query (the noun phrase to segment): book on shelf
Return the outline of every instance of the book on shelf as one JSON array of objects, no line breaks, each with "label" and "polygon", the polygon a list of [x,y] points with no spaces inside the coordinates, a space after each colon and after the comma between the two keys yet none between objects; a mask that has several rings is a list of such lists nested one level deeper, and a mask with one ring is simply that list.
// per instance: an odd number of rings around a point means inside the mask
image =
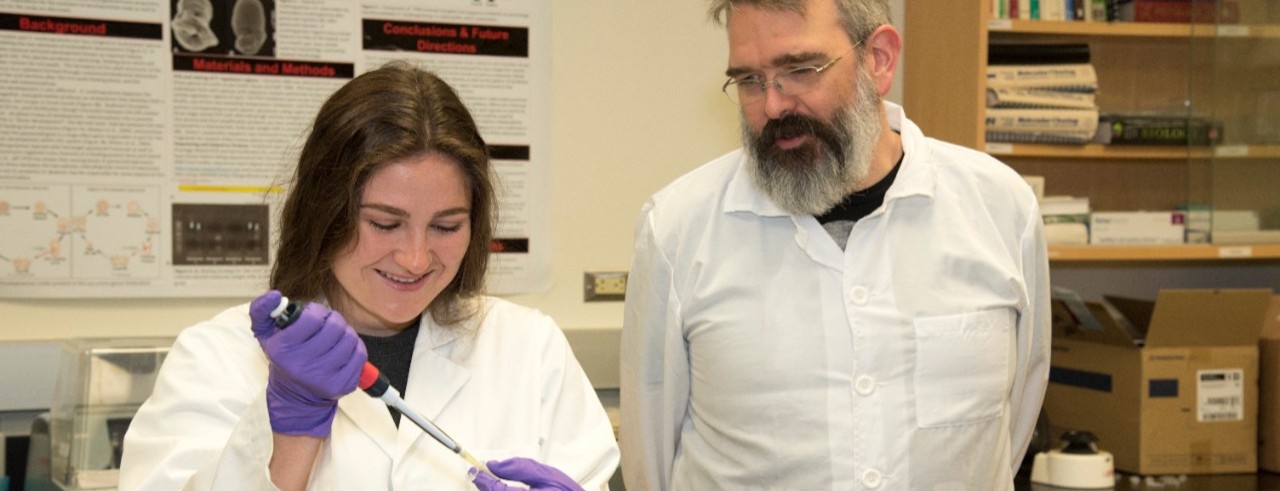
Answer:
[{"label": "book on shelf", "polygon": [[1066,19],[1065,14],[1065,0],[1040,0],[1039,16],[1035,19],[1039,20],[1062,21]]},{"label": "book on shelf", "polygon": [[1091,4],[1092,0],[992,0],[992,19],[1012,19],[1062,21],[1071,21],[1092,20]]},{"label": "book on shelf", "polygon": [[1088,245],[1090,240],[1088,225],[1087,221],[1083,222],[1065,222],[1046,222],[1043,226],[1043,234],[1047,245]]},{"label": "book on shelf", "polygon": [[1185,244],[1185,213],[1181,211],[1135,211],[1133,212],[1093,212],[1090,216],[1090,244],[1099,245],[1175,244]]},{"label": "book on shelf", "polygon": [[1043,200],[1044,196],[1044,192],[1045,180],[1044,176],[1036,175],[1022,175],[1023,178],[1031,188],[1036,197],[1037,202]]},{"label": "book on shelf", "polygon": [[1107,16],[1107,6],[1108,0],[1089,0],[1089,4],[1087,14],[1089,20],[1103,22],[1110,20]]},{"label": "book on shelf", "polygon": [[1097,130],[1100,115],[1096,109],[1030,108],[986,108],[986,132],[1039,133],[1073,135],[1086,135],[1091,138]]},{"label": "book on shelf", "polygon": [[1077,64],[1017,65],[988,65],[986,70],[987,86],[1002,88],[1034,88],[1089,92],[1095,92],[1098,86],[1096,72],[1091,64],[1081,63]]},{"label": "book on shelf", "polygon": [[1239,7],[1238,0],[1105,0],[1106,21],[1154,22],[1184,24],[1193,22],[1204,23],[1233,24],[1239,22]]},{"label": "book on shelf", "polygon": [[1071,0],[1067,3],[1070,8],[1071,20],[1082,21],[1091,21],[1092,17],[1090,14],[1090,0]]},{"label": "book on shelf", "polygon": [[1090,53],[1088,43],[998,43],[988,45],[988,56],[987,60],[989,65],[1034,65],[1057,64],[1083,64],[1090,63]]},{"label": "book on shelf", "polygon": [[1088,245],[1090,236],[1089,229],[1090,218],[1089,214],[1051,214],[1047,215],[1042,213],[1043,229],[1047,245]]},{"label": "book on shelf", "polygon": [[1039,203],[1046,243],[1050,245],[1087,245],[1089,241],[1090,206],[1088,197],[1080,197],[1056,195],[1042,197]]},{"label": "book on shelf", "polygon": [[992,108],[1057,108],[1080,109],[1096,109],[1096,101],[1094,93],[1061,91],[1035,88],[1021,88],[987,87],[987,107]]},{"label": "book on shelf", "polygon": [[1200,117],[1150,114],[1126,114],[1104,113],[1099,116],[1098,130],[1094,142],[1112,145],[1178,145],[1207,146],[1221,143],[1223,127],[1220,122],[1210,121]]},{"label": "book on shelf", "polygon": [[1132,0],[1105,0],[1105,20],[1110,21],[1132,21]]},{"label": "book on shelf", "polygon": [[1031,132],[1013,132],[985,131],[985,141],[989,143],[1019,143],[1042,144],[1087,144],[1094,141],[1094,133],[1053,133]]},{"label": "book on shelf", "polygon": [[1185,205],[1180,207],[1186,214],[1187,243],[1203,243],[1208,242],[1219,244],[1280,243],[1280,230],[1266,230],[1262,228],[1262,219],[1258,210],[1248,209],[1217,209],[1207,205]]},{"label": "book on shelf", "polygon": [[1045,225],[1060,224],[1067,224],[1071,223],[1086,224],[1086,225],[1090,223],[1090,216],[1088,213],[1074,214],[1042,214],[1042,220]]},{"label": "book on shelf", "polygon": [[1124,16],[1130,15],[1127,9],[1131,9],[1131,18],[1125,18],[1137,22],[1156,22],[1185,24],[1193,22],[1198,23],[1211,23],[1232,24],[1240,21],[1237,1],[1217,0],[1130,0],[1120,15]]},{"label": "book on shelf", "polygon": [[1234,244],[1271,244],[1280,243],[1280,230],[1226,231],[1219,231],[1215,230],[1212,234],[1212,242],[1215,244],[1229,245]]},{"label": "book on shelf", "polygon": [[1090,203],[1088,197],[1082,197],[1062,195],[1050,195],[1044,196],[1040,203],[1040,212],[1043,217],[1058,215],[1065,215],[1069,216],[1080,215],[1087,216],[1090,212]]}]

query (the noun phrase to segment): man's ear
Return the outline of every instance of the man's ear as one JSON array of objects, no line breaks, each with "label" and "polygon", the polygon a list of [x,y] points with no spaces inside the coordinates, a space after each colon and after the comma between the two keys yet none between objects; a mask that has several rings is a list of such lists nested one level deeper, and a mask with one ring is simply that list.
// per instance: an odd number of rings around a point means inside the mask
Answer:
[{"label": "man's ear", "polygon": [[876,87],[877,93],[882,97],[888,94],[891,87],[902,47],[902,39],[900,34],[893,25],[885,24],[874,30],[864,43],[870,48],[869,56],[863,62],[867,63]]}]

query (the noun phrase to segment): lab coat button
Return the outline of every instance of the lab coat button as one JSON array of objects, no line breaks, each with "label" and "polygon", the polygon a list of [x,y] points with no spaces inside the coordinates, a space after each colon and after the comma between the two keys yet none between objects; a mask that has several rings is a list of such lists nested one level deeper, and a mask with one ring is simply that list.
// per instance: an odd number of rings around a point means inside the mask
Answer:
[{"label": "lab coat button", "polygon": [[850,298],[855,305],[865,305],[869,297],[869,291],[864,287],[858,286],[851,289]]},{"label": "lab coat button", "polygon": [[864,375],[857,378],[855,382],[855,391],[860,395],[866,396],[872,393],[875,389],[875,382],[873,378],[866,375]]},{"label": "lab coat button", "polygon": [[882,481],[882,475],[877,469],[867,469],[862,475],[862,483],[869,488],[875,488],[879,487]]}]

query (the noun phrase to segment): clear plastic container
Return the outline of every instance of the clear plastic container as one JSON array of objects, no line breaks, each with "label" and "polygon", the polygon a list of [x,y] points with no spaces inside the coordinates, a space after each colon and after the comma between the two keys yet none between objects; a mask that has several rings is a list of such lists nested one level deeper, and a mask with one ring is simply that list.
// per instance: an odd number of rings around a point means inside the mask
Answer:
[{"label": "clear plastic container", "polygon": [[161,364],[174,338],[120,338],[116,339],[72,339],[64,343],[50,414],[50,463],[53,480],[63,489],[70,490],[116,488],[124,436],[136,411],[151,393]]}]

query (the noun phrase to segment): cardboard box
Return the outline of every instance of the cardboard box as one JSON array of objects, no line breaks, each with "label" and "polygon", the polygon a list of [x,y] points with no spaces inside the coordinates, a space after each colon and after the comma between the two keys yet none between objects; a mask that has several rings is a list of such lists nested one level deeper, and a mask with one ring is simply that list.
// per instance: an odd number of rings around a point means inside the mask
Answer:
[{"label": "cardboard box", "polygon": [[1258,356],[1259,331],[1273,293],[1268,289],[1249,290],[1161,290],[1155,302],[1107,298],[1113,309],[1092,302],[1087,306],[1103,329],[1081,329],[1079,308],[1072,312],[1059,299],[1055,304],[1050,381],[1044,408],[1055,436],[1070,430],[1086,430],[1097,436],[1099,448],[1113,453],[1115,469],[1145,475],[1257,472]]},{"label": "cardboard box", "polygon": [[1272,472],[1280,472],[1280,295],[1272,298],[1260,341],[1260,388],[1259,411],[1259,467]]}]

